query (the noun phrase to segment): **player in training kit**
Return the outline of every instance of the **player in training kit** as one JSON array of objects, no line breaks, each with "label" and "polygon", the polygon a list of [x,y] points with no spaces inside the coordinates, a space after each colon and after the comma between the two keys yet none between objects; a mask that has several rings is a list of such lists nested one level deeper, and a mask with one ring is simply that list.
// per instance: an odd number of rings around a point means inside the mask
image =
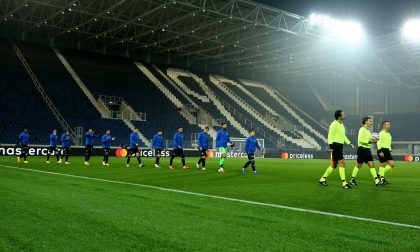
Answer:
[{"label": "player in training kit", "polygon": [[93,146],[94,142],[99,136],[95,134],[94,133],[93,129],[89,129],[88,132],[85,133],[86,140],[85,141],[85,160],[84,164],[87,165],[89,165],[89,161],[93,151]]},{"label": "player in training kit", "polygon": [[250,130],[249,133],[249,135],[246,140],[244,149],[248,156],[248,160],[245,164],[242,169],[242,173],[246,173],[246,169],[250,164],[252,168],[254,174],[256,175],[260,174],[256,171],[255,162],[255,155],[256,149],[260,149],[258,150],[263,151],[257,140],[255,136],[255,132],[254,130]]},{"label": "player in training kit", "polygon": [[203,131],[199,133],[197,141],[198,142],[198,146],[200,153],[200,158],[196,165],[198,171],[200,167],[200,163],[202,166],[202,170],[205,171],[206,169],[205,164],[206,166],[207,151],[209,147],[209,143],[210,135],[208,134],[209,128],[210,127],[206,126]]},{"label": "player in training kit", "polygon": [[381,186],[383,184],[377,174],[374,163],[373,158],[370,147],[371,143],[376,143],[376,139],[373,139],[370,131],[369,130],[373,123],[371,117],[365,117],[361,120],[363,125],[360,129],[358,135],[357,163],[353,170],[352,175],[352,179],[350,183],[351,186],[357,186],[356,177],[359,171],[363,164],[363,163],[367,163],[370,168],[370,172],[375,182],[376,186]]},{"label": "player in training kit", "polygon": [[62,147],[62,154],[60,159],[58,163],[62,163],[63,156],[65,159],[65,164],[71,164],[68,162],[68,158],[70,154],[70,148],[72,143],[71,136],[70,132],[66,131],[68,132],[63,133],[61,137]]},{"label": "player in training kit", "polygon": [[161,168],[159,164],[160,162],[161,153],[164,148],[164,141],[163,134],[163,130],[159,130],[157,134],[153,136],[152,146],[155,150],[156,159],[155,162],[155,167],[157,168]]},{"label": "player in training kit", "polygon": [[182,161],[183,169],[184,170],[188,170],[189,168],[185,163],[185,156],[183,150],[183,130],[182,126],[177,128],[177,132],[174,136],[173,141],[173,151],[170,160],[170,164],[169,169],[171,170],[175,169],[173,167],[173,161],[176,156],[180,156]]},{"label": "player in training kit", "polygon": [[22,157],[24,159],[24,163],[28,163],[27,158],[29,148],[28,146],[30,137],[28,133],[28,130],[25,128],[22,133],[18,136],[18,146],[20,146],[21,152],[21,153],[17,158],[18,163],[20,163]]},{"label": "player in training kit", "polygon": [[130,135],[130,151],[127,157],[127,161],[126,166],[129,167],[129,164],[132,156],[136,156],[138,161],[139,167],[143,167],[144,166],[141,162],[141,160],[139,148],[139,130],[138,128],[134,128],[134,129]]},{"label": "player in training kit", "polygon": [[219,163],[219,168],[218,172],[224,173],[224,166],[225,160],[227,156],[227,148],[228,142],[232,148],[235,144],[230,141],[229,133],[227,132],[228,124],[225,122],[221,124],[222,128],[217,132],[216,139],[216,148],[218,148],[221,153],[221,157]]},{"label": "player in training kit", "polygon": [[377,143],[377,147],[378,151],[377,152],[379,160],[381,164],[379,171],[379,173],[384,185],[389,184],[389,183],[385,178],[385,174],[389,171],[393,169],[395,165],[393,158],[391,154],[391,150],[392,137],[389,131],[391,127],[391,123],[388,121],[383,121],[382,124],[383,129],[382,130],[379,134],[379,139]]},{"label": "player in training kit", "polygon": [[103,163],[104,166],[109,166],[108,160],[109,161],[110,148],[112,141],[116,140],[114,139],[116,138],[111,136],[111,131],[107,129],[106,134],[103,135],[101,140],[104,152]]},{"label": "player in training kit", "polygon": [[329,147],[331,154],[331,163],[319,181],[319,184],[323,186],[328,186],[326,179],[338,165],[339,169],[339,173],[342,183],[343,189],[349,189],[352,187],[346,182],[345,175],[345,163],[343,153],[343,148],[344,144],[348,144],[350,148],[354,149],[354,146],[347,137],[345,133],[345,128],[343,122],[345,118],[345,113],[341,110],[337,110],[334,115],[335,119],[331,124],[329,128],[328,137],[328,141]]},{"label": "player in training kit", "polygon": [[57,163],[59,160],[59,151],[57,150],[58,140],[57,131],[55,128],[50,135],[49,142],[50,142],[49,151],[48,151],[46,163],[50,163],[50,161],[49,160],[51,155],[54,154],[56,155]]}]

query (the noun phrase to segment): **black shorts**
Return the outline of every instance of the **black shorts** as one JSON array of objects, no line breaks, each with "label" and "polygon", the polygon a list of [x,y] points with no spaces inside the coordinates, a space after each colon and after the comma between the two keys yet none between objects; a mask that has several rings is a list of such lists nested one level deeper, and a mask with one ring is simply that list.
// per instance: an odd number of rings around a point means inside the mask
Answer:
[{"label": "black shorts", "polygon": [[255,157],[254,154],[248,154],[248,160],[252,160],[256,158]]},{"label": "black shorts", "polygon": [[205,148],[200,149],[202,150],[199,149],[200,155],[203,156],[207,156],[207,150],[209,149]]},{"label": "black shorts", "polygon": [[176,156],[183,156],[184,154],[183,149],[181,149],[177,148],[179,149],[174,149],[173,151],[173,155]]},{"label": "black shorts", "polygon": [[[389,160],[393,160],[393,158],[389,149],[381,148],[383,149],[378,150],[377,153],[380,163],[385,163],[389,161]],[[384,155],[384,157],[382,157],[378,154],[382,152]]]},{"label": "black shorts", "polygon": [[368,163],[369,161],[373,161],[373,157],[370,149],[361,147],[358,147],[357,152],[357,163],[361,164],[364,163]]},{"label": "black shorts", "polygon": [[55,153],[57,151],[57,147],[55,146],[49,146],[49,152],[51,153]]},{"label": "black shorts", "polygon": [[85,151],[88,152],[92,152],[93,150],[93,145],[86,145],[85,147]]},{"label": "black shorts", "polygon": [[343,150],[343,144],[335,143],[333,143],[332,146],[333,152],[332,150],[331,157],[332,161],[337,162],[344,159]]},{"label": "black shorts", "polygon": [[28,154],[29,149],[28,145],[24,144],[20,144],[22,145],[20,146],[22,154]]},{"label": "black shorts", "polygon": [[161,154],[162,150],[163,149],[157,148],[155,148],[155,155]]},{"label": "black shorts", "polygon": [[70,147],[63,147],[62,150],[63,155],[69,155],[70,153]]},{"label": "black shorts", "polygon": [[110,147],[105,147],[103,148],[104,152],[104,153],[109,154],[110,152]]},{"label": "black shorts", "polygon": [[130,154],[132,155],[136,155],[134,154],[139,153],[139,148],[137,147],[133,148],[130,148]]}]

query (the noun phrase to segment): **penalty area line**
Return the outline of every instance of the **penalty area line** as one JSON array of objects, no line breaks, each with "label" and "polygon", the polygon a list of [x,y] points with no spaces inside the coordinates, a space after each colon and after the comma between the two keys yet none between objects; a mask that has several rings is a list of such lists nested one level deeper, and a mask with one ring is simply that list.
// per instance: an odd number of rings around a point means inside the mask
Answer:
[{"label": "penalty area line", "polygon": [[10,169],[27,171],[68,177],[81,179],[101,182],[133,186],[152,189],[157,190],[177,193],[196,196],[228,201],[268,207],[293,211],[298,212],[308,213],[327,216],[361,221],[381,224],[393,226],[409,228],[416,229],[420,230],[420,226],[381,220],[347,215],[334,213],[302,208],[293,207],[282,205],[253,201],[233,198],[206,194],[162,187],[155,186],[121,181],[110,180],[76,175],[61,173],[26,168],[3,165],[0,164],[0,167],[2,167]]}]

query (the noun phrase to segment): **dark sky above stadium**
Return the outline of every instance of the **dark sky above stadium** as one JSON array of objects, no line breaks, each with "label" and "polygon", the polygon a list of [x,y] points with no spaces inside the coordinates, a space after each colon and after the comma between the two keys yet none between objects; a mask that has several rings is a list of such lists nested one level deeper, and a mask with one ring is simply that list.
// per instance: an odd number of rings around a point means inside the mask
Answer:
[{"label": "dark sky above stadium", "polygon": [[253,0],[255,1],[307,17],[312,13],[325,14],[335,18],[350,18],[359,20],[363,25],[368,33],[373,36],[394,32],[399,30],[404,23],[405,20],[411,17],[416,17],[420,18],[420,0]]}]

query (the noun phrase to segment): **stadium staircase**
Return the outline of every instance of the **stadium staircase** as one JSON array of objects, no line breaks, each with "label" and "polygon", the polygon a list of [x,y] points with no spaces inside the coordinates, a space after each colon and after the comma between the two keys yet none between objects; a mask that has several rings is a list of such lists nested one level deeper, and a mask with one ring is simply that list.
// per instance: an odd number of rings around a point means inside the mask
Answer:
[{"label": "stadium staircase", "polygon": [[60,61],[69,73],[73,79],[75,81],[94,107],[96,108],[103,118],[111,118],[111,111],[105,106],[101,106],[86,86],[84,82],[83,82],[75,71],[58,49],[53,49],[53,50]]},{"label": "stadium staircase", "polygon": [[212,125],[214,129],[220,129],[221,122],[226,121],[230,123],[234,127],[230,129],[230,135],[237,137],[243,137],[247,136],[247,131],[231,114],[223,105],[213,92],[213,91],[209,89],[205,82],[199,77],[191,72],[179,69],[169,68],[167,71],[167,75],[187,94],[193,99],[194,99],[197,105],[201,107],[206,109],[212,117],[214,122]]},{"label": "stadium staircase", "polygon": [[[42,86],[48,96],[71,127],[72,129],[79,128],[85,130],[92,128],[99,134],[103,134],[106,130],[110,129],[116,138],[113,145],[122,145],[126,143],[125,137],[131,132],[123,122],[119,120],[102,118],[101,114],[97,110],[92,104],[87,97],[74,81],[72,77],[61,63],[57,56],[51,48],[27,44],[21,44],[19,47],[33,71],[42,84]],[[100,145],[100,140],[98,139],[95,144]]]},{"label": "stadium staircase", "polygon": [[251,106],[244,101],[241,97],[233,92],[227,87],[222,83],[234,83],[234,81],[228,79],[222,76],[212,75],[214,76],[210,76],[210,81],[223,92],[228,96],[249,114],[269,129],[274,132],[282,138],[303,148],[309,149],[318,148],[318,144],[314,141],[315,142],[308,142],[307,139],[299,138],[294,138],[291,136],[286,134],[264,118],[264,116]]},{"label": "stadium staircase", "polygon": [[[100,114],[102,118],[111,119],[117,119],[122,120],[129,130],[136,128],[133,123],[129,120],[141,120],[137,117],[132,118],[131,116],[125,117],[123,113],[121,118],[116,118],[112,116],[112,110],[100,98],[96,99],[94,97],[90,91],[82,80],[60,51],[54,48],[54,51],[60,61],[69,73],[73,79],[75,81],[94,107],[95,107]],[[138,134],[141,141],[147,147],[152,147],[150,142],[140,131]],[[122,99],[122,106],[127,109],[122,111],[128,110],[129,115],[138,114],[132,110],[131,106]]]},{"label": "stadium staircase", "polygon": [[[104,96],[115,96],[123,98],[135,111],[143,111],[147,116],[147,121],[141,121],[131,120],[132,124],[140,129],[141,133],[150,141],[159,128],[164,131],[166,139],[171,139],[173,134],[176,130],[176,126],[184,126],[185,139],[189,139],[190,133],[195,133],[201,131],[197,125],[192,125],[179,113],[178,109],[138,68],[131,59],[101,55],[89,54],[71,51],[62,51],[67,59],[95,97]],[[146,63],[145,66],[149,67]]]},{"label": "stadium staircase", "polygon": [[311,126],[306,120],[310,120],[315,121],[315,120],[305,113],[306,118],[304,119],[298,113],[299,111],[302,116],[304,112],[294,105],[290,106],[291,102],[290,101],[286,102],[283,96],[280,95],[277,91],[262,83],[258,83],[250,81],[244,80],[240,81],[245,85],[247,89],[253,91],[248,94],[253,94],[256,99],[263,99],[272,107],[276,109],[278,113],[288,117],[288,120],[297,125],[302,125],[302,127],[296,129],[303,138],[307,138],[312,142],[317,141],[319,148],[327,143],[326,134],[325,130],[319,127],[316,129]]},{"label": "stadium staircase", "polygon": [[[283,138],[275,133],[275,132],[259,121],[249,112],[236,103],[233,97],[220,90],[215,84],[211,81],[209,76],[206,76],[205,80],[208,86],[216,95],[217,92],[217,98],[225,109],[230,112],[233,117],[247,130],[252,129],[256,130],[256,136],[259,138],[264,138],[267,146],[274,148],[285,149],[286,144],[288,148],[298,148],[298,146],[292,143],[288,142]],[[248,134],[246,131],[246,135]]]},{"label": "stadium staircase", "polygon": [[39,93],[58,122],[63,130],[70,132],[72,135],[76,135],[72,128],[70,126],[61,114],[49,97],[45,91],[37,77],[32,70],[22,53],[16,44],[13,44],[13,48],[17,56],[33,83]]},{"label": "stadium staircase", "polygon": [[[196,120],[196,115],[198,107],[192,103],[188,96],[184,96],[180,91],[175,88],[175,86],[170,83],[164,86],[165,79],[161,80],[157,78],[159,77],[163,78],[152,65],[150,68],[151,70],[141,63],[135,63],[139,70],[152,82],[175,106],[180,114],[187,120],[190,125],[196,125],[195,130],[193,131],[197,132],[201,131],[201,125]],[[173,95],[176,91],[178,95]],[[171,90],[170,91],[169,86],[172,86]]]},{"label": "stadium staircase", "polygon": [[52,128],[60,129],[60,124],[52,114],[51,110],[41,96],[26,71],[13,49],[12,45],[7,40],[0,40],[0,94],[1,92],[0,107],[1,111],[0,116],[0,143],[15,144],[18,136],[24,127],[28,127],[31,138],[29,143],[33,144],[44,144],[50,133]]},{"label": "stadium staircase", "polygon": [[192,99],[179,87],[178,83],[176,83],[157,67],[153,66],[154,71],[155,69],[155,74],[162,77],[164,82],[174,87],[178,92],[180,94],[187,99],[189,103],[183,106],[191,106],[191,108],[195,111],[193,120],[189,121],[191,125],[192,124],[196,124],[200,126],[200,128],[204,128],[205,126],[209,126],[209,134],[214,137],[215,137],[217,132],[215,130],[212,126],[216,123],[216,120],[212,117],[210,113],[206,111],[204,107],[200,106]]},{"label": "stadium staircase", "polygon": [[[278,91],[266,85],[265,84],[265,89],[270,93],[271,93],[275,95],[272,97],[276,96],[284,101],[284,108],[297,119],[300,121],[298,122],[303,122],[303,125],[314,133],[319,134],[320,138],[326,142],[327,142],[325,137],[321,138],[322,135],[323,137],[328,129],[325,125],[322,124],[300,108],[289,99],[287,98]],[[312,123],[312,127],[308,122],[308,121]]]}]

